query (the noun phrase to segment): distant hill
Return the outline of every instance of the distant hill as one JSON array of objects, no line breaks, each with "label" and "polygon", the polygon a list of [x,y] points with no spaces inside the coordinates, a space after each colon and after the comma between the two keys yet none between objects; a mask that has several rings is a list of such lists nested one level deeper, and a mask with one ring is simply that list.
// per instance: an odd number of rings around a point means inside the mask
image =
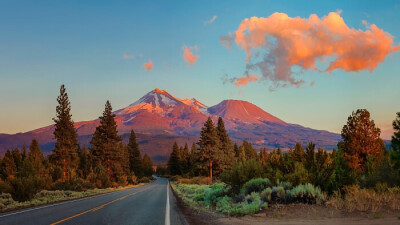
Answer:
[{"label": "distant hill", "polygon": [[[124,108],[115,111],[119,134],[123,136],[126,142],[129,133],[133,128],[137,134],[142,151],[147,153],[156,161],[166,160],[171,150],[173,142],[176,141],[180,144],[196,142],[201,128],[208,116],[216,121],[220,117],[224,118],[225,125],[231,138],[235,141],[239,142],[244,139],[250,142],[257,148],[266,147],[278,147],[287,148],[294,145],[297,141],[305,145],[309,141],[313,141],[319,147],[330,149],[334,148],[340,139],[340,135],[335,133],[303,127],[299,125],[287,123],[249,102],[237,100],[225,100],[214,106],[208,107],[194,98],[190,99],[181,99],[173,96],[164,90],[154,89],[132,104]],[[12,134],[0,134],[0,151],[3,155],[6,149],[20,147],[24,144],[28,145],[33,138],[37,138],[44,152],[50,152],[54,145],[53,135],[54,125],[45,127],[24,133]],[[88,145],[92,134],[100,121],[96,120],[76,122],[75,127],[78,133],[80,143]]]}]

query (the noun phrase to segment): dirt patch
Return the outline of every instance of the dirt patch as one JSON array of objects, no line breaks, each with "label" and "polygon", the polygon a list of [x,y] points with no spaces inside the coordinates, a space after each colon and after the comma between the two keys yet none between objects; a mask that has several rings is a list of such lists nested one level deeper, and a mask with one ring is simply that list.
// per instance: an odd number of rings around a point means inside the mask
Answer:
[{"label": "dirt patch", "polygon": [[174,190],[172,187],[171,189],[176,199],[177,203],[177,205],[180,211],[184,216],[189,225],[205,225],[203,224],[213,225],[221,224],[222,223],[218,220],[222,217],[216,214],[211,212],[207,212],[203,210],[197,210],[192,208],[183,201],[180,197]]},{"label": "dirt patch", "polygon": [[400,219],[398,219],[399,211],[390,211],[373,213],[359,212],[353,212],[349,213],[330,207],[318,205],[294,204],[288,205],[275,205],[268,208],[255,215],[235,218],[219,218],[218,220],[219,224],[249,224],[253,225],[264,224],[274,224],[287,225],[291,224],[296,225],[315,224],[328,225],[341,224],[339,225],[352,224],[362,225],[396,224],[400,224]]},{"label": "dirt patch", "polygon": [[207,211],[193,209],[189,206],[173,191],[174,194],[177,200],[178,208],[185,217],[187,221],[190,225],[206,224],[215,225],[219,224],[236,225],[259,225],[263,224],[282,225],[305,225],[310,224],[333,225],[344,225],[348,224],[363,225],[399,224],[400,224],[400,219],[397,217],[400,215],[400,211],[388,211],[375,213],[359,212],[347,212],[335,209],[336,208],[319,205],[296,204],[284,205],[275,205],[271,206],[257,214],[249,216],[239,217],[223,217],[215,213]]}]

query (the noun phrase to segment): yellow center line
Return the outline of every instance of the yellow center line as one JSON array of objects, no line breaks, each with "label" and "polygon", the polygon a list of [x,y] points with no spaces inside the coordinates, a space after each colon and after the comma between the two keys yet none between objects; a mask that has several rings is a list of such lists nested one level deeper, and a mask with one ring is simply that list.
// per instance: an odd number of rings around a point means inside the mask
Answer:
[{"label": "yellow center line", "polygon": [[96,211],[108,205],[113,203],[124,199],[128,197],[136,194],[147,190],[151,188],[151,187],[144,189],[140,191],[129,194],[119,198],[106,203],[91,209],[85,211],[74,215],[58,221],[50,224],[50,225],[54,225],[59,224],[61,223],[72,219],[87,213]]}]

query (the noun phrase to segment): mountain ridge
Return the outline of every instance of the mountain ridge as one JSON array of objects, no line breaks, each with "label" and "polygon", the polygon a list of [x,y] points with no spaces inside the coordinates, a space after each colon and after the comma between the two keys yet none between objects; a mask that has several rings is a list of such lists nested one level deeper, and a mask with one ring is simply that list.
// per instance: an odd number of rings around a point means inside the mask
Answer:
[{"label": "mountain ridge", "polygon": [[[329,149],[334,148],[340,139],[340,135],[331,132],[304,127],[300,125],[287,123],[257,106],[247,101],[230,99],[222,101],[216,105],[209,107],[194,98],[177,98],[164,90],[156,88],[146,94],[138,100],[126,107],[114,111],[116,122],[118,126],[119,135],[123,136],[133,129],[144,137],[141,148],[152,157],[166,158],[171,146],[163,146],[163,142],[170,144],[172,139],[187,140],[196,140],[205,121],[209,116],[216,122],[219,116],[223,118],[229,135],[236,143],[244,139],[248,141],[258,148],[265,147],[279,147],[286,148],[298,142],[305,144],[309,141],[315,142],[317,146]],[[37,138],[44,151],[50,151],[54,142],[53,137],[54,125],[51,125],[23,133],[13,134],[0,134],[0,153],[4,153],[5,149],[20,147],[24,144],[29,144],[33,138]],[[99,122],[97,118],[93,120],[74,122],[75,127],[80,138],[80,144],[89,144],[90,138]],[[160,143],[155,147],[150,141]],[[154,140],[157,135],[160,140]]]}]

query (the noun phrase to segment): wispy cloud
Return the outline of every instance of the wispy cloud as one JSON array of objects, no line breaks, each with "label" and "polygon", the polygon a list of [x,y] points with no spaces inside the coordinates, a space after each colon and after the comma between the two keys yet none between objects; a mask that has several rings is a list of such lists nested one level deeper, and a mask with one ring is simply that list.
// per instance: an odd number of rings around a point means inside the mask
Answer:
[{"label": "wispy cloud", "polygon": [[148,63],[144,63],[144,66],[145,70],[152,70],[153,68],[153,64],[151,58]]},{"label": "wispy cloud", "polygon": [[204,25],[212,24],[217,18],[217,15],[214,15],[211,19],[204,22]]},{"label": "wispy cloud", "polygon": [[235,79],[235,83],[236,87],[243,86],[247,85],[249,82],[255,82],[260,79],[259,75],[253,74],[249,74],[249,75],[241,77]]},{"label": "wispy cloud", "polygon": [[126,60],[130,59],[134,59],[136,57],[132,54],[123,54],[122,58]]},{"label": "wispy cloud", "polygon": [[198,47],[196,46],[190,47],[192,46],[183,46],[183,57],[186,62],[188,62],[188,64],[192,66],[193,65],[195,64],[199,57],[198,55],[194,55],[192,52],[193,50],[197,51],[198,49]]},{"label": "wispy cloud", "polygon": [[[300,71],[311,70],[322,72],[329,72],[339,69],[349,72],[355,72],[363,70],[373,71],[378,65],[384,61],[387,55],[400,50],[400,45],[393,45],[393,36],[379,28],[374,24],[369,24],[363,20],[365,31],[348,27],[339,12],[330,12],[327,16],[320,18],[312,13],[309,18],[291,17],[284,13],[274,13],[268,17],[251,17],[243,20],[234,34],[220,37],[221,44],[229,48],[234,42],[247,53],[245,74],[249,74],[255,71],[260,71],[264,80],[269,80],[274,88],[292,85],[299,87],[306,82],[292,71],[293,67]],[[326,62],[327,69],[316,68],[317,61]]]}]

